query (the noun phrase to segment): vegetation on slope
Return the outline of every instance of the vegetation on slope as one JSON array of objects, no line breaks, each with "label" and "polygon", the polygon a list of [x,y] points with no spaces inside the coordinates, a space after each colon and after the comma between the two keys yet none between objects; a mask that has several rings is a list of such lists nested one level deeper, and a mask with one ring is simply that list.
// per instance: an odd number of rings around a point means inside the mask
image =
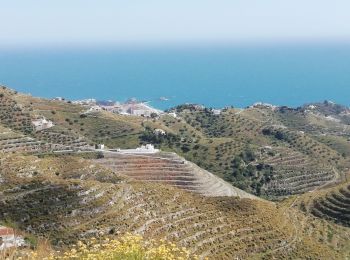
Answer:
[{"label": "vegetation on slope", "polygon": [[[37,140],[48,143],[59,143],[62,147],[75,145],[78,150],[80,146],[102,143],[111,148],[132,148],[142,144],[151,142],[163,150],[175,152],[245,191],[270,199],[280,199],[293,194],[300,194],[339,180],[350,165],[350,147],[348,141],[350,137],[350,129],[347,125],[350,112],[346,108],[327,102],[310,105],[295,109],[284,107],[274,108],[258,106],[241,110],[226,107],[218,116],[210,109],[194,105],[182,105],[172,109],[179,115],[176,119],[168,115],[150,119],[139,117],[117,115],[103,111],[85,114],[87,107],[66,102],[41,99],[13,93],[10,98],[22,106],[31,115],[43,115],[57,124],[54,128],[35,133],[33,137]],[[160,128],[166,131],[166,135],[160,135],[153,131]]]},{"label": "vegetation on slope", "polygon": [[[97,239],[114,239],[129,232],[142,235],[146,240],[162,238],[181,247],[187,247],[191,253],[203,257],[207,256],[214,259],[238,257],[247,258],[260,254],[267,255],[271,254],[282,257],[306,255],[314,257],[322,255],[340,258],[344,252],[341,247],[336,247],[340,250],[336,255],[330,246],[315,241],[306,243],[310,246],[302,247],[309,239],[307,233],[294,234],[294,214],[285,214],[290,210],[284,207],[280,208],[269,202],[247,199],[243,200],[232,198],[207,198],[166,186],[135,182],[125,179],[75,156],[63,158],[59,157],[49,157],[39,158],[32,156],[8,155],[1,158],[1,163],[5,166],[1,173],[0,219],[9,220],[17,224],[20,229],[41,238],[48,238],[55,247],[63,249],[80,241],[85,243],[93,237]],[[294,241],[294,236],[298,236],[298,241]],[[286,246],[290,250],[283,250]]]},{"label": "vegetation on slope", "polygon": [[9,250],[5,253],[7,260],[17,259],[34,260],[40,259],[47,260],[59,260],[63,259],[72,260],[76,259],[85,260],[101,260],[112,259],[135,260],[183,260],[198,259],[196,255],[191,254],[186,248],[180,248],[174,244],[163,240],[154,240],[146,241],[143,237],[139,235],[126,234],[116,239],[100,239],[92,238],[86,242],[79,241],[77,245],[73,245],[70,249],[64,252],[55,251],[47,247],[45,249],[41,248],[33,251]]},{"label": "vegetation on slope", "polygon": [[[65,250],[79,241],[86,243],[93,237],[100,241],[117,239],[127,233],[140,234],[147,240],[164,238],[171,243],[188,248],[191,254],[215,259],[250,258],[270,259],[275,258],[345,259],[350,253],[347,211],[348,184],[327,189],[326,188],[343,181],[345,173],[350,166],[348,111],[330,104],[294,109],[285,107],[275,108],[261,106],[241,110],[230,108],[224,109],[219,116],[209,109],[192,105],[183,105],[174,109],[179,116],[175,119],[169,115],[149,119],[140,117],[116,115],[104,111],[86,114],[87,107],[64,102],[39,99],[3,89],[0,126],[0,221],[15,223],[20,229],[40,238],[47,238],[55,248]],[[110,148],[131,148],[149,141],[165,151],[175,152],[247,191],[268,199],[285,200],[275,203],[266,201],[223,197],[207,198],[169,186],[135,181],[135,177],[114,169],[108,170],[90,159],[100,158],[101,154],[76,152],[71,155],[50,154],[52,146],[61,149],[86,147],[103,142]],[[42,131],[29,131],[28,122],[39,115],[54,121],[55,127]],[[160,128],[165,130],[167,135],[161,135],[153,130]],[[181,176],[181,182],[189,180],[192,176]],[[30,155],[34,150],[39,156]],[[150,166],[155,168],[158,162]]]}]

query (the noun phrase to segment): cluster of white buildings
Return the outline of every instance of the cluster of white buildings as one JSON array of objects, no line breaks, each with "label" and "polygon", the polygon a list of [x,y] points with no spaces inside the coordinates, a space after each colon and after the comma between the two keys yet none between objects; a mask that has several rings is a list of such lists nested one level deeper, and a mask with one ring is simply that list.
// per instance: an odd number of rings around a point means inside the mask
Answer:
[{"label": "cluster of white buildings", "polygon": [[121,103],[117,103],[111,106],[102,106],[102,109],[115,113],[126,115],[142,116],[146,117],[150,117],[154,115],[158,116],[159,115],[163,113],[163,111],[154,108],[148,105],[147,103],[143,102],[139,102],[133,99],[131,100],[130,100],[125,103],[119,104]]},{"label": "cluster of white buildings", "polygon": [[279,107],[268,103],[258,102],[256,103],[255,103],[251,106],[248,108],[268,108],[272,110],[274,110],[278,108]]},{"label": "cluster of white buildings", "polygon": [[84,105],[93,106],[97,104],[97,101],[94,99],[84,99],[82,100],[72,101],[73,105],[74,104]]},{"label": "cluster of white buildings", "polygon": [[135,99],[131,99],[124,103],[115,102],[111,101],[100,102],[93,99],[86,99],[82,100],[73,101],[72,103],[90,107],[84,113],[90,113],[97,112],[103,110],[118,114],[139,116],[148,117],[158,116],[164,113],[162,111],[154,108],[150,106],[145,102],[140,102]]}]

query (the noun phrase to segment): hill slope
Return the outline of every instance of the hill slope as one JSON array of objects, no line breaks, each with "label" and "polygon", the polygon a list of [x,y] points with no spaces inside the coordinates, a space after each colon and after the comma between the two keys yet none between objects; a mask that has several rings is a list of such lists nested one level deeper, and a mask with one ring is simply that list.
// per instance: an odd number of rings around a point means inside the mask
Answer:
[{"label": "hill slope", "polygon": [[[243,258],[273,254],[276,257],[302,257],[340,259],[342,254],[335,252],[326,244],[311,240],[306,233],[294,233],[295,214],[285,207],[276,207],[273,203],[256,200],[230,198],[226,197],[210,198],[203,197],[168,186],[130,181],[85,160],[74,157],[39,158],[31,156],[2,156],[1,163],[7,170],[1,172],[1,180],[0,219],[8,219],[17,223],[21,229],[36,235],[50,238],[53,244],[63,248],[79,240],[85,240],[92,236],[103,237],[111,237],[128,232],[143,234],[147,238],[163,238],[189,248],[193,252],[203,257],[208,256],[212,259],[230,258],[234,257]],[[339,236],[339,242],[346,243],[345,239]]]},{"label": "hill slope", "polygon": [[[101,238],[118,236],[128,232],[143,234],[146,239],[165,238],[189,249],[203,258],[207,256],[211,259],[304,259],[345,259],[350,257],[350,231],[347,218],[349,185],[344,176],[350,167],[350,134],[348,123],[349,112],[346,108],[328,103],[320,103],[299,108],[277,107],[259,105],[244,109],[227,108],[215,114],[209,109],[193,105],[183,105],[175,108],[178,118],[165,114],[156,119],[118,115],[104,111],[85,113],[88,107],[74,104],[67,101],[57,101],[31,97],[5,88],[0,90],[2,104],[0,111],[0,220],[17,224],[20,229],[39,237],[47,237],[56,248],[65,249],[77,241],[95,237]],[[131,148],[146,143],[153,143],[165,152],[152,155],[128,155],[107,151],[102,153],[93,149],[93,144],[105,143],[108,148]],[[39,131],[33,129],[32,120],[43,116],[54,123],[54,127]],[[155,129],[164,129],[165,135],[156,134]],[[271,202],[255,196],[278,201]]]},{"label": "hill slope", "polygon": [[125,154],[109,152],[104,152],[104,157],[93,161],[110,168],[117,173],[127,176],[133,179],[145,182],[154,182],[168,184],[186,190],[201,194],[205,196],[211,196],[215,197],[224,196],[235,196],[245,198],[259,199],[252,195],[234,187],[218,177],[209,172],[204,170],[192,163],[183,159],[174,153],[161,153],[153,155],[142,154],[140,155]]}]

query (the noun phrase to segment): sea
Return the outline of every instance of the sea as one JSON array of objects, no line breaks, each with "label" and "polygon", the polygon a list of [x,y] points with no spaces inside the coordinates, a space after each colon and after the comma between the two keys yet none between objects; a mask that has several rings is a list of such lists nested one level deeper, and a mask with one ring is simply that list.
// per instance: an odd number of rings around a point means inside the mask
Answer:
[{"label": "sea", "polygon": [[328,100],[350,106],[350,45],[340,44],[308,44],[306,45],[287,45],[224,47],[138,48],[88,48],[0,49],[0,83],[22,92],[46,98],[63,97],[72,100],[90,98],[101,100],[125,101],[130,98],[146,101],[156,108],[165,109],[181,104],[188,103],[202,104],[208,107],[219,108],[228,106],[245,107],[257,102],[261,102],[296,107],[306,103]]}]

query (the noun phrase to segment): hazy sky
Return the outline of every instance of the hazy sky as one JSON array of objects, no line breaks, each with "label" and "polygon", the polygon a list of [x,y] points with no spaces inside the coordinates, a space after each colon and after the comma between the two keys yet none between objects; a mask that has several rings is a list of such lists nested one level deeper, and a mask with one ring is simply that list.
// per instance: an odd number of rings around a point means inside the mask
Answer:
[{"label": "hazy sky", "polygon": [[27,0],[0,0],[0,46],[33,46],[110,45],[114,46],[125,45],[141,45],[200,44],[231,44],[285,41],[291,42],[308,41],[345,41],[350,42],[350,0],[171,0]]}]

